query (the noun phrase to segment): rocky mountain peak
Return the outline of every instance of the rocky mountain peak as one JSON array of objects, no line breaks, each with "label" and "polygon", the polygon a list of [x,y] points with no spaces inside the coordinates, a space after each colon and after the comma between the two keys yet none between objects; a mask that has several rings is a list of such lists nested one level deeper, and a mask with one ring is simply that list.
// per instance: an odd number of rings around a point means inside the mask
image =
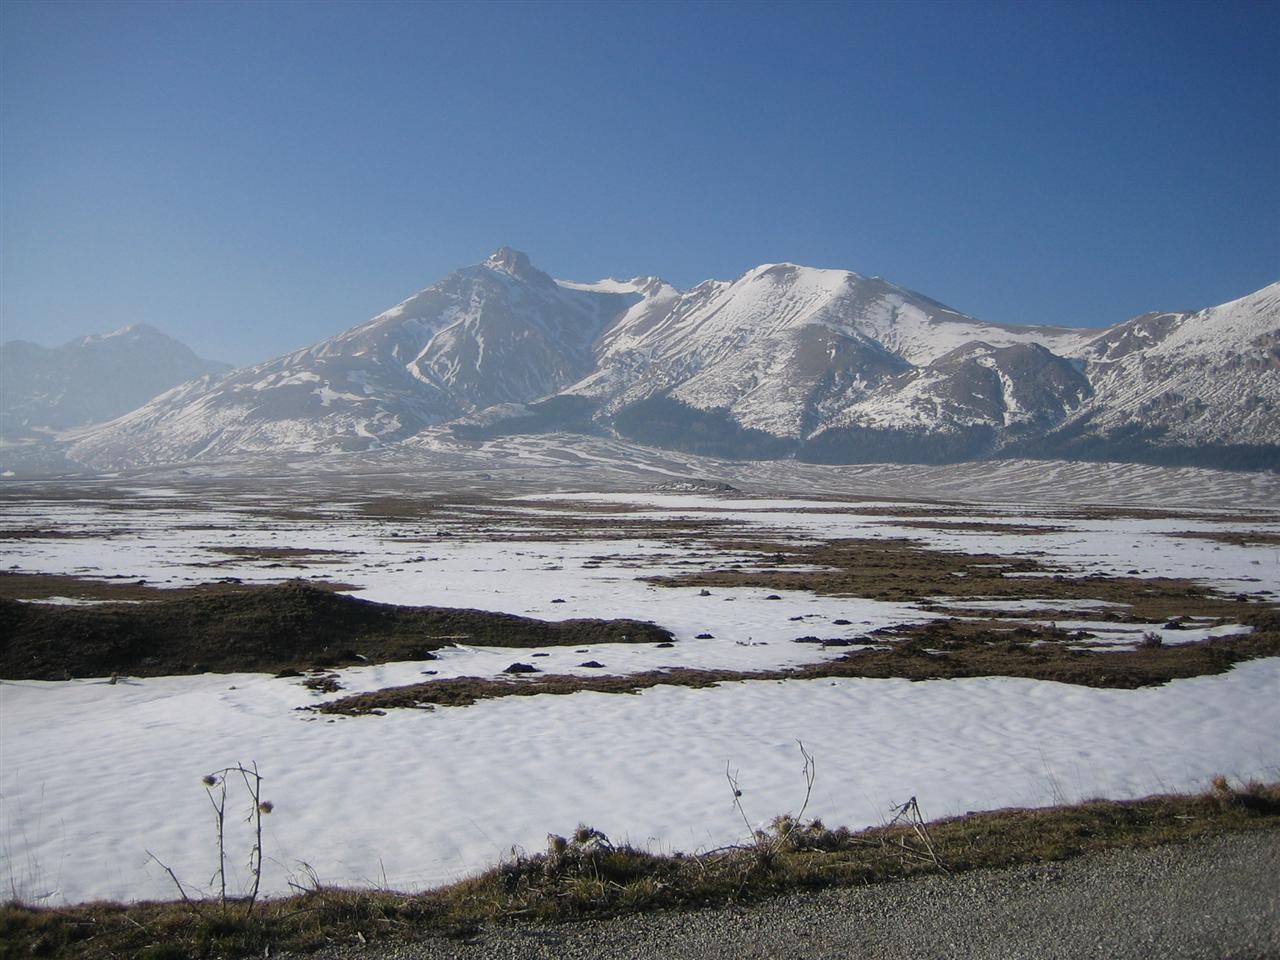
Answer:
[{"label": "rocky mountain peak", "polygon": [[491,270],[505,274],[522,282],[544,285],[555,283],[550,277],[533,266],[525,253],[503,245],[482,262],[482,266]]}]

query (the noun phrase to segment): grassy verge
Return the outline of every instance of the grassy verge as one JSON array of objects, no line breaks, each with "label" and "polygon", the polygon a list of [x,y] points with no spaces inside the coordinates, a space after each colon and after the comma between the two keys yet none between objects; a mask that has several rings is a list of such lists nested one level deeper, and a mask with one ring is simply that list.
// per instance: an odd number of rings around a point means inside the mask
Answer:
[{"label": "grassy verge", "polygon": [[579,827],[571,838],[550,837],[547,853],[519,857],[453,886],[415,895],[384,891],[314,888],[290,897],[258,903],[251,914],[244,904],[215,902],[103,904],[46,910],[10,905],[0,909],[0,958],[47,956],[98,958],[134,956],[155,960],[272,954],[282,949],[312,949],[329,943],[410,940],[430,935],[463,935],[486,923],[526,919],[564,921],[654,910],[747,902],[808,889],[877,883],[913,876],[1054,861],[1105,850],[1155,846],[1218,833],[1280,829],[1280,784],[1233,787],[1220,777],[1205,794],[1162,796],[1127,802],[1094,801],[1068,807],[1005,810],[931,822],[901,820],[887,827],[856,832],[780,817],[750,844],[699,854],[658,855],[610,841],[589,827]]}]

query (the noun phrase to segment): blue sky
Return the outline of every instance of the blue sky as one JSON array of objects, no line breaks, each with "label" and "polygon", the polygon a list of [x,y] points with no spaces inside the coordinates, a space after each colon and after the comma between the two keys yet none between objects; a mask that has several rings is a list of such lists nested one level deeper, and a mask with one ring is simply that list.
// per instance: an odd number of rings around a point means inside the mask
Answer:
[{"label": "blue sky", "polygon": [[526,251],[540,268],[571,280],[655,273],[682,287],[780,259],[878,274],[990,321],[1099,326],[1151,309],[1189,309],[1233,299],[1280,277],[1280,7],[1274,3],[306,3],[0,3],[0,338],[52,343],[141,320],[220,360],[251,363],[339,332],[505,243]]}]

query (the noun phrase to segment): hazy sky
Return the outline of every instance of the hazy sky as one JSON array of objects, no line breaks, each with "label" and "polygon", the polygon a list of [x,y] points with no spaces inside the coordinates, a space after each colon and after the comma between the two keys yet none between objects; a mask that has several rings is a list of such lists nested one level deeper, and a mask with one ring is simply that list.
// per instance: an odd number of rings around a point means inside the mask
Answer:
[{"label": "hazy sky", "polygon": [[779,259],[881,275],[990,321],[1106,325],[1150,309],[1191,309],[1234,298],[1280,278],[1280,9],[1276,3],[532,3],[0,3],[0,337],[49,343],[147,321],[214,358],[246,364],[316,341],[354,324],[506,243],[555,276],[578,279],[657,273],[681,288]]}]

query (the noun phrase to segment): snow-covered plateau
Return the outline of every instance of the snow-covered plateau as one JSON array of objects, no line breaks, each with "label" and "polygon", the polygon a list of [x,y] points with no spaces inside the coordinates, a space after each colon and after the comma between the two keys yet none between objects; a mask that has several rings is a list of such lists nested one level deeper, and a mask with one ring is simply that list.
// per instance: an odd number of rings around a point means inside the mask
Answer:
[{"label": "snow-covered plateau", "polygon": [[[518,439],[486,461],[442,448],[431,474],[406,451],[381,462],[382,472],[335,472],[342,458],[235,475],[207,468],[61,482],[0,484],[0,569],[175,588],[233,577],[263,583],[298,577],[349,585],[356,596],[388,603],[469,607],[554,619],[589,617],[650,619],[671,630],[676,643],[505,650],[459,643],[431,661],[338,668],[341,694],[316,693],[293,678],[248,673],[0,682],[0,854],[6,893],[39,903],[175,897],[167,866],[193,890],[206,890],[218,854],[202,775],[237,762],[256,762],[274,812],[264,818],[264,891],[275,896],[311,882],[418,889],[452,881],[582,823],[656,850],[705,850],[745,839],[724,772],[736,770],[746,812],[762,822],[799,805],[805,791],[798,740],[818,761],[810,815],[854,827],[879,823],[911,795],[933,818],[974,810],[1203,788],[1213,775],[1280,780],[1280,659],[1249,660],[1226,672],[1126,691],[1005,677],[933,680],[838,678],[728,682],[702,689],[660,685],[633,696],[587,692],[481,700],[473,705],[340,718],[302,709],[338,695],[454,676],[496,677],[513,660],[531,660],[545,672],[626,674],[677,666],[754,671],[817,662],[841,649],[792,642],[805,631],[855,641],[878,628],[932,620],[939,606],[1035,617],[1038,600],[1002,601],[962,593],[907,602],[748,586],[667,586],[645,578],[746,564],[764,542],[798,549],[835,540],[913,544],[921,550],[1029,558],[1066,580],[1100,574],[1184,578],[1232,595],[1272,602],[1280,588],[1280,493],[1269,475],[1060,463],[1048,474],[1014,464],[971,481],[968,498],[944,485],[964,474],[899,474],[890,466],[842,476],[816,466],[781,495],[756,466],[732,477],[739,491],[709,493],[690,478],[711,462],[675,457],[632,464],[629,483],[611,440],[571,452]],[[1158,633],[1169,644],[1248,632],[1241,623],[1177,630],[1156,622],[1117,627],[1103,616],[1117,606],[1084,596],[1049,602],[1066,628],[1095,631],[1101,646],[1125,648],[1137,631]],[[247,834],[229,836],[230,865],[244,881]]]}]

